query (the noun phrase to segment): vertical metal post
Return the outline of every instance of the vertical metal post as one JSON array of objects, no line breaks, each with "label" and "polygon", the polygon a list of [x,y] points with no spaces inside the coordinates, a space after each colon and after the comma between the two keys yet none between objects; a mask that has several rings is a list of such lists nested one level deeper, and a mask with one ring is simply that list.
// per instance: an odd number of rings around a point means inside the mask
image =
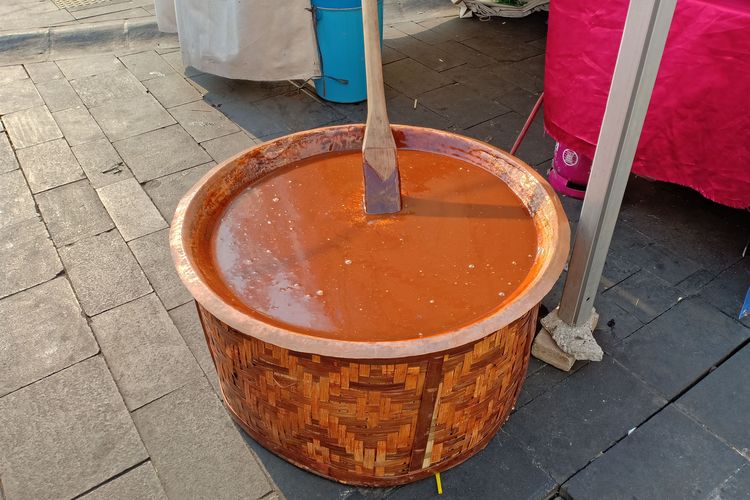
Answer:
[{"label": "vertical metal post", "polygon": [[591,172],[576,233],[571,260],[558,314],[565,323],[579,327],[590,318],[595,297],[641,132],[677,0],[631,0],[629,7]]}]

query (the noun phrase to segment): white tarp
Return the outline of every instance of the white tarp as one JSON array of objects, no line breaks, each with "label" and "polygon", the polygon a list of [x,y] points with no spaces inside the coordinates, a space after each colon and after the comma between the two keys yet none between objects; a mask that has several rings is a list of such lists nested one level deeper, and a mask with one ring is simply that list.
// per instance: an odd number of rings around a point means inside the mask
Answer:
[{"label": "white tarp", "polygon": [[264,81],[299,79],[303,80],[321,75],[310,0],[155,0],[157,22],[161,31],[178,33],[184,64],[206,72],[229,78]]}]

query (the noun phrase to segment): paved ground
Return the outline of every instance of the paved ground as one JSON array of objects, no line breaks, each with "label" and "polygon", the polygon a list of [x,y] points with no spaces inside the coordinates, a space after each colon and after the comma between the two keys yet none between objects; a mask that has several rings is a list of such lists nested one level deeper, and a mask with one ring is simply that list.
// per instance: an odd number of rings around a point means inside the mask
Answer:
[{"label": "paved ground", "polygon": [[[324,104],[286,83],[253,83],[227,80],[182,67],[179,52],[166,50],[110,54],[0,67],[0,419],[0,478],[4,499],[92,497],[97,498],[431,498],[435,493],[434,481],[427,480],[396,489],[371,490],[346,487],[303,472],[264,451],[233,426],[217,395],[217,382],[192,303],[173,271],[167,245],[168,225],[180,195],[215,163],[266,138],[327,124],[363,121],[365,106]],[[602,316],[596,335],[607,353],[602,363],[579,363],[569,375],[533,359],[516,412],[483,453],[443,475],[444,498],[750,498],[750,393],[747,382],[750,324],[734,320],[750,280],[750,260],[741,256],[748,241],[748,213],[717,206],[680,187],[631,179],[597,303]],[[486,22],[442,17],[387,26],[384,56],[388,103],[392,121],[456,130],[508,149],[543,85],[545,16],[535,15],[527,19]],[[553,145],[537,120],[518,155],[545,173]],[[574,227],[581,203],[563,199]],[[543,302],[553,308],[559,299],[560,284]]]}]

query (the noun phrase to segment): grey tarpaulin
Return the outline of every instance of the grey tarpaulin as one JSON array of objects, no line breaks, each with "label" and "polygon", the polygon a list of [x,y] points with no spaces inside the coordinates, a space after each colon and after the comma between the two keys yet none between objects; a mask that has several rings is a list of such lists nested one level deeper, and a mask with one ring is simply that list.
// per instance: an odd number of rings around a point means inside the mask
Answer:
[{"label": "grey tarpaulin", "polygon": [[320,75],[320,66],[309,0],[190,0],[155,0],[157,22],[161,31],[178,33],[184,63],[202,71],[229,78],[264,81],[298,79],[306,79]]}]

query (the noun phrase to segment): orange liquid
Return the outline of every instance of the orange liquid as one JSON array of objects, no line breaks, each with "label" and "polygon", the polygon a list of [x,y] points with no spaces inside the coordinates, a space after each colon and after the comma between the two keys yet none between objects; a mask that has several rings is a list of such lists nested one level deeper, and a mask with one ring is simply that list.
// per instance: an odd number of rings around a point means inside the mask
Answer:
[{"label": "orange liquid", "polygon": [[406,340],[447,332],[479,320],[500,307],[527,276],[537,253],[536,232],[529,213],[511,190],[494,175],[462,161],[432,153],[402,150],[399,154],[403,208],[399,214],[370,216],[363,212],[362,159],[360,152],[339,153],[315,157],[277,170],[241,192],[228,204],[216,225],[211,244],[215,267],[235,300],[246,307],[248,312],[271,324],[325,338],[364,341]]}]

